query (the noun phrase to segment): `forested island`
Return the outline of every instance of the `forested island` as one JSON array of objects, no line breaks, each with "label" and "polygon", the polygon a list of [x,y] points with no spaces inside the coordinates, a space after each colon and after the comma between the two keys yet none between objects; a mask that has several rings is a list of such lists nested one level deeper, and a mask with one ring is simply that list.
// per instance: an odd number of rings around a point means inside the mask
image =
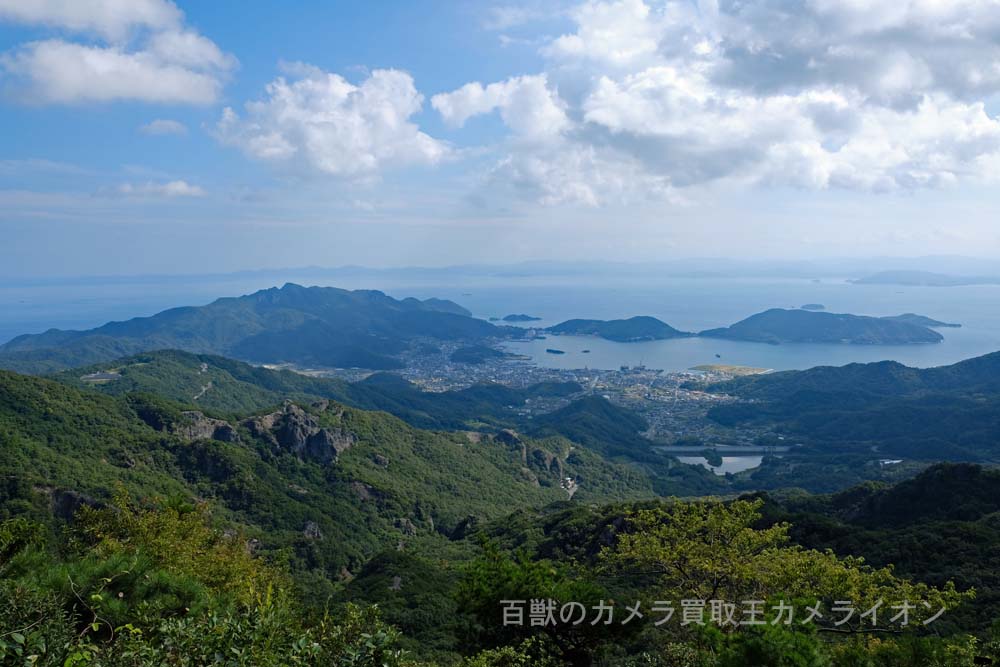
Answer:
[{"label": "forested island", "polygon": [[547,329],[551,333],[557,334],[594,336],[618,342],[631,342],[689,337],[690,333],[679,331],[657,318],[646,316],[637,316],[628,319],[608,320],[576,319],[568,320]]},{"label": "forested island", "polygon": [[729,327],[700,331],[699,336],[775,344],[788,343],[822,343],[878,345],[895,345],[937,343],[944,339],[942,335],[925,326],[904,320],[792,309],[771,309],[743,320]]}]

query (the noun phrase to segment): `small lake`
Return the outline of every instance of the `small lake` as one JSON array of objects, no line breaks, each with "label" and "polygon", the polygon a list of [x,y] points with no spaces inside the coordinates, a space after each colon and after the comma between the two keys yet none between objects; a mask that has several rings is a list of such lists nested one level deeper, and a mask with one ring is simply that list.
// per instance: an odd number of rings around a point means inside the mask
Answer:
[{"label": "small lake", "polygon": [[763,456],[759,455],[745,455],[741,456],[726,456],[722,457],[722,465],[715,467],[711,466],[704,457],[698,456],[680,456],[676,457],[681,463],[693,465],[700,465],[710,470],[717,475],[722,476],[728,473],[737,473],[746,470],[752,469],[760,466],[762,462]]}]

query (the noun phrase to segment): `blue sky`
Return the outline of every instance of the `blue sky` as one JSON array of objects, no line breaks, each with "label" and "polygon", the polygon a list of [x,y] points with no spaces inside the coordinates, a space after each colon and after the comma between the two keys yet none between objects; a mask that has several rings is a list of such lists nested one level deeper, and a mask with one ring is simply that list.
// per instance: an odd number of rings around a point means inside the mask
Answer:
[{"label": "blue sky", "polygon": [[172,2],[168,0],[0,0],[0,225],[8,242],[0,246],[0,275],[179,272],[313,265],[437,265],[534,259],[661,259],[690,256],[1000,255],[996,185],[1000,167],[1000,124],[996,115],[1000,78],[1000,3],[976,0],[839,3],[831,0],[635,0],[479,3],[411,2]]}]

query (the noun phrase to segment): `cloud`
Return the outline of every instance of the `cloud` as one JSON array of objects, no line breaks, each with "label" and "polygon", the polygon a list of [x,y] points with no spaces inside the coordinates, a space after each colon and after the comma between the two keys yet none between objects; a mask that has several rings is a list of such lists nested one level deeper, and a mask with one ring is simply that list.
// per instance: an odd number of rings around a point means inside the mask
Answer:
[{"label": "cloud", "polygon": [[448,146],[424,133],[409,119],[421,109],[423,100],[409,74],[396,70],[376,70],[357,86],[340,76],[305,65],[287,67],[291,80],[281,77],[267,85],[264,99],[246,103],[244,116],[227,107],[216,127],[217,136],[223,143],[237,147],[250,157],[304,172],[315,172],[351,180],[362,180],[374,177],[383,169],[408,164],[435,164],[449,155]]},{"label": "cloud", "polygon": [[55,39],[29,43],[0,58],[0,66],[17,81],[13,85],[19,97],[33,103],[61,103],[104,102],[122,100],[135,100],[154,103],[212,104],[217,98],[223,84],[214,72],[197,71],[162,60],[149,52],[127,52],[117,47],[87,46]]},{"label": "cloud", "polygon": [[39,24],[100,35],[107,43],[82,43],[59,38],[45,39],[22,44],[1,55],[0,60],[6,91],[24,102],[46,104],[69,104],[133,100],[151,103],[211,104],[218,99],[227,74],[239,64],[232,55],[224,53],[213,41],[183,26],[183,15],[174,4],[165,0],[98,0],[92,3],[82,3],[71,0],[40,0],[34,3],[22,3],[0,0],[0,20]]},{"label": "cloud", "polygon": [[184,15],[173,3],[166,0],[89,0],[85,2],[78,0],[0,0],[0,20],[60,28],[81,32],[96,33],[110,40],[124,39],[132,29],[139,27],[162,29],[180,25]]},{"label": "cloud", "polygon": [[187,126],[178,121],[169,119],[156,119],[139,127],[140,132],[149,135],[185,135],[188,131]]},{"label": "cloud", "polygon": [[991,0],[902,0],[890,4],[873,0],[664,0],[588,0],[569,12],[575,28],[543,44],[544,71],[487,84],[475,82],[433,97],[432,104],[446,123],[459,127],[476,115],[498,111],[510,133],[486,179],[492,189],[502,180],[520,195],[542,202],[597,205],[626,198],[663,197],[675,201],[683,190],[721,181],[744,186],[789,186],[808,189],[842,188],[876,192],[944,187],[957,182],[992,180],[1000,163],[1000,122],[986,111],[985,101],[1000,91],[1000,5]]},{"label": "cloud", "polygon": [[518,77],[484,87],[478,82],[470,83],[451,93],[435,95],[432,99],[432,105],[450,125],[461,127],[470,117],[499,109],[504,122],[522,138],[541,139],[558,135],[570,124],[562,103],[548,86],[546,76],[542,75]]},{"label": "cloud", "polygon": [[199,186],[190,184],[182,180],[158,183],[150,181],[138,184],[128,183],[121,184],[116,188],[115,193],[122,196],[137,197],[189,198],[194,197],[202,197],[207,194],[205,190]]}]

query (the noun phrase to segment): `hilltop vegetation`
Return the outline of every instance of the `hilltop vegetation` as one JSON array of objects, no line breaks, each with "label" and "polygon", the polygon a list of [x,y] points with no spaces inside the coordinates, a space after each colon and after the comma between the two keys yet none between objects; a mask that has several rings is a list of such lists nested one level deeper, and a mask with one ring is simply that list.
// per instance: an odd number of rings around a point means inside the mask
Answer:
[{"label": "hilltop vegetation", "polygon": [[0,347],[0,366],[22,372],[41,373],[103,362],[144,351],[171,348],[198,353],[210,353],[261,362],[378,369],[399,368],[398,356],[418,337],[446,340],[475,339],[499,335],[502,331],[488,322],[472,318],[469,312],[450,301],[409,299],[397,300],[377,291],[350,291],[326,287],[304,287],[290,283],[281,288],[266,289],[247,296],[219,299],[203,307],[174,308],[149,317],[109,323],[88,331],[51,330],[42,334],[20,336]]},{"label": "hilltop vegetation", "polygon": [[[0,659],[15,665],[29,652],[37,665],[343,665],[381,667],[462,665],[466,667],[632,665],[712,667],[851,665],[970,667],[997,659],[1000,645],[983,625],[996,610],[996,599],[953,583],[950,575],[967,576],[978,551],[964,549],[951,570],[922,569],[926,561],[898,551],[905,565],[894,570],[813,546],[851,536],[842,517],[871,496],[883,505],[904,502],[910,489],[861,489],[830,498],[656,501],[598,506],[563,502],[542,510],[523,510],[488,523],[440,549],[386,551],[368,561],[359,573],[316,613],[300,606],[294,581],[300,575],[249,549],[248,535],[219,527],[208,506],[181,499],[149,505],[120,492],[107,508],[80,510],[65,541],[32,522],[17,518],[0,523],[0,587],[9,603],[0,611],[0,627],[15,629],[0,636]],[[738,600],[760,599],[765,623],[734,626],[704,608],[700,614],[668,615],[654,600]],[[854,614],[845,625],[831,612],[804,624],[799,614],[812,605],[829,612],[842,599],[858,610],[905,600],[916,602],[905,626],[889,619],[893,609],[868,622]],[[502,621],[503,601],[552,600],[553,621],[510,625]],[[913,482],[951,498],[983,471],[940,468]],[[900,536],[877,527],[856,534],[857,549],[877,554]],[[588,622],[575,623],[560,614],[563,603],[580,603]],[[910,511],[911,527],[940,528],[951,524],[926,523],[919,507]],[[772,623],[781,604],[792,605],[795,623]],[[611,611],[609,624],[588,621],[601,605]],[[960,541],[948,535],[942,543],[957,549]],[[991,585],[994,575],[986,571],[978,581]],[[957,553],[932,555],[938,564]],[[643,613],[625,622],[633,605]],[[977,629],[985,642],[965,633]]]}]

